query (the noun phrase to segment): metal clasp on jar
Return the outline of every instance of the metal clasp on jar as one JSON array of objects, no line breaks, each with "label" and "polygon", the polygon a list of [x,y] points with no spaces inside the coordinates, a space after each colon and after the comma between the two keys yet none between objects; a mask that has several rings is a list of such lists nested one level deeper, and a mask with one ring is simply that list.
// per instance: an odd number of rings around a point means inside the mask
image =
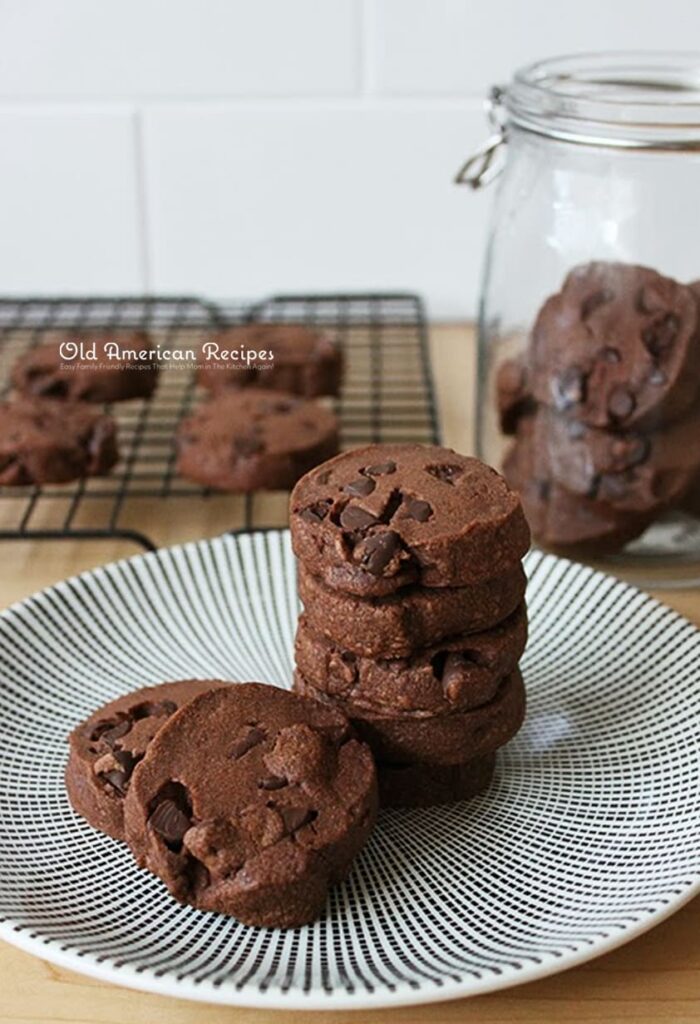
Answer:
[{"label": "metal clasp on jar", "polygon": [[493,86],[486,102],[487,117],[494,132],[461,167],[456,175],[454,180],[456,184],[467,184],[474,190],[487,186],[499,176],[504,166],[504,149],[507,141],[506,128],[506,117],[503,101],[505,87]]}]

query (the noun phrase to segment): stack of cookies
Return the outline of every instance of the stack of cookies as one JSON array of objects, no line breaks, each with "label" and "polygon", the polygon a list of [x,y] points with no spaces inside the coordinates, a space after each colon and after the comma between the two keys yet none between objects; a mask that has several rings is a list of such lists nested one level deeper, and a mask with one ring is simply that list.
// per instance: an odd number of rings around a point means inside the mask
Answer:
[{"label": "stack of cookies", "polygon": [[497,396],[502,432],[516,436],[502,466],[508,481],[520,491],[534,537],[545,546],[598,554],[616,551],[635,538],[668,508],[685,507],[700,476],[700,291],[647,268],[623,263],[598,262],[576,267],[567,277],[560,291],[546,300],[536,319],[527,350],[520,359],[504,361],[497,374]]},{"label": "stack of cookies", "polygon": [[378,766],[381,799],[385,806],[421,806],[469,797],[489,783],[497,750],[515,734],[524,718],[525,696],[518,664],[526,642],[525,576],[520,562],[529,545],[529,530],[518,497],[497,473],[479,461],[439,447],[403,444],[371,446],[341,454],[303,477],[292,492],[290,516],[293,547],[299,561],[299,588],[304,607],[296,636],[296,690],[343,710],[372,749]]}]

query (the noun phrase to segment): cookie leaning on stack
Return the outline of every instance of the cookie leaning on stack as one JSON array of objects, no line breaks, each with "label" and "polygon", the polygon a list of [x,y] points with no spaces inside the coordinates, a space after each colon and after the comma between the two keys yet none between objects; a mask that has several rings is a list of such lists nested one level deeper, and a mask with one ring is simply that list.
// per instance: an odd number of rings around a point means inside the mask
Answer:
[{"label": "cookie leaning on stack", "polygon": [[379,768],[380,793],[385,804],[416,806],[469,796],[489,783],[496,750],[512,737],[523,721],[525,697],[518,662],[526,642],[525,580],[521,560],[529,545],[529,532],[519,500],[500,475],[477,460],[434,445],[374,445],[340,455],[302,477],[292,493],[290,514],[293,548],[299,560],[299,587],[305,610],[297,628],[295,689],[342,709],[373,749]]},{"label": "cookie leaning on stack", "polygon": [[65,782],[72,807],[94,827],[128,843],[139,865],[155,873],[181,903],[233,915],[246,924],[263,927],[298,927],[321,914],[329,886],[343,878],[372,831],[377,809],[376,773],[369,747],[355,738],[347,720],[339,711],[273,686],[257,683],[228,684],[219,680],[184,680],[136,690],[98,709],[72,732]]}]

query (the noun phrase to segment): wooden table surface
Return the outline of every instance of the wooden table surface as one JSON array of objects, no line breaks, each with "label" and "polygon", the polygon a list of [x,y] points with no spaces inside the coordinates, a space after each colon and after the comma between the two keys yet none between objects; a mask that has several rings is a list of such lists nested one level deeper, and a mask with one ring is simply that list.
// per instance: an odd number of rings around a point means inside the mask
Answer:
[{"label": "wooden table surface", "polygon": [[[614,952],[568,972],[492,995],[414,1008],[346,1014],[337,1012],[303,1013],[252,1010],[209,1006],[140,993],[89,980],[0,943],[0,1024],[38,1022],[108,1022],[116,1024],[263,1024],[270,1021],[292,1024],[310,1020],[323,1024],[351,1021],[394,1024],[470,1021],[509,1024],[520,1022],[655,1022],[700,1023],[700,900],[696,899],[652,931]],[[2,575],[0,579],[0,608],[62,578],[103,563],[135,553],[132,545],[119,542],[63,542],[6,542],[2,547]],[[473,372],[473,338],[468,327],[444,326],[431,331],[431,352],[445,442],[467,453],[472,447]],[[161,545],[223,532],[230,524],[224,503],[209,502],[204,513],[200,502],[173,502],[164,523],[159,509],[140,508],[135,515],[147,518],[150,531]],[[655,591],[655,595],[700,625],[700,589]]]}]

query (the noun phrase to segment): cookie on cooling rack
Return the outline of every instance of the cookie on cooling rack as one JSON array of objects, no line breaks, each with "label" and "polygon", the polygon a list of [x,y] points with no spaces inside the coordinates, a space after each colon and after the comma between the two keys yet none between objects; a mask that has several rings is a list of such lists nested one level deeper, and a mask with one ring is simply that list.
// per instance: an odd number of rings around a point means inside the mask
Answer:
[{"label": "cookie on cooling rack", "polygon": [[248,492],[261,489],[274,490],[289,489],[307,471],[338,451],[338,421],[333,413],[317,404],[286,393],[261,389],[253,389],[223,393],[202,404],[179,425],[177,436],[178,461],[177,468],[180,475],[195,482],[221,491]]},{"label": "cookie on cooling rack", "polygon": [[104,403],[149,397],[156,387],[159,371],[158,363],[143,356],[150,348],[148,334],[139,330],[92,331],[83,329],[79,331],[51,331],[44,335],[43,343],[25,353],[15,362],[11,376],[12,385],[21,394],[63,400]]},{"label": "cookie on cooling rack", "polygon": [[0,486],[20,486],[38,484],[65,483],[84,477],[106,475],[118,460],[116,425],[113,419],[84,404],[55,402],[46,399],[20,398],[15,401],[0,404]]},{"label": "cookie on cooling rack", "polygon": [[150,741],[173,713],[196,696],[225,684],[216,680],[187,680],[166,683],[133,691],[96,710],[89,718],[74,729],[69,738],[70,752],[65,775],[66,787],[73,809],[94,827],[117,839],[124,839],[123,804],[134,769],[143,756]]},{"label": "cookie on cooling rack", "polygon": [[[252,323],[243,326],[231,327],[212,337],[206,344],[202,353],[203,362],[198,373],[198,383],[214,393],[237,388],[254,386],[285,391],[307,398],[338,394],[342,376],[342,352],[323,332],[304,325],[287,323]],[[242,353],[259,354],[252,366]]]},{"label": "cookie on cooling rack", "polygon": [[346,876],[352,861],[367,840],[376,818],[377,790],[375,767],[369,747],[353,737],[347,720],[339,711],[273,686],[245,682],[199,696],[173,716],[151,742],[132,779],[125,803],[125,836],[140,865],[153,871],[182,903],[235,916],[244,923],[262,927],[295,927],[313,920],[323,910],[329,885]]}]

